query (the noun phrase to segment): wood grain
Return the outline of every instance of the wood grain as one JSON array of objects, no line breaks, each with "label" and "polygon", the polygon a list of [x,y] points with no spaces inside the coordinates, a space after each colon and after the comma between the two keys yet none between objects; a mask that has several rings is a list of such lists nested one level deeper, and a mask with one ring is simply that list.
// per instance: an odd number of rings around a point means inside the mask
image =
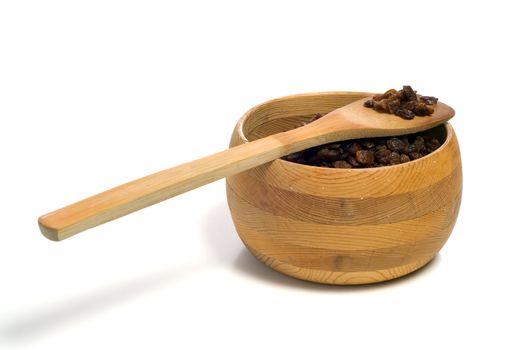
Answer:
[{"label": "wood grain", "polygon": [[[429,262],[445,244],[455,224],[459,210],[462,187],[462,176],[459,146],[451,125],[447,124],[429,131],[445,142],[437,151],[421,159],[400,165],[381,168],[361,169],[330,169],[308,166],[277,160],[227,178],[227,196],[234,223],[243,242],[258,259],[277,271],[300,279],[329,284],[350,284],[373,283],[395,278],[414,271]],[[231,138],[232,146],[261,138],[296,126],[317,112],[325,113],[363,97],[367,93],[324,93],[297,95],[270,101],[248,111],[239,122]]]}]

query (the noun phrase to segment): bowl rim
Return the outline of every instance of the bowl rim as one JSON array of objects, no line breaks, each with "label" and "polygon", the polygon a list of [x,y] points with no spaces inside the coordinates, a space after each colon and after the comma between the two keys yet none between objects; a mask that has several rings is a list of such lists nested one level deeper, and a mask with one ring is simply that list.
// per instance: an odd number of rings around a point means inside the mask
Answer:
[{"label": "bowl rim", "polygon": [[[284,166],[299,167],[314,168],[315,171],[340,172],[362,172],[377,171],[406,166],[408,166],[416,162],[422,161],[432,157],[441,152],[447,147],[455,136],[454,130],[453,129],[449,122],[445,122],[427,130],[429,130],[443,126],[446,132],[446,136],[445,140],[438,149],[431,153],[420,158],[404,163],[380,167],[366,168],[332,168],[322,167],[291,162],[280,158],[272,161],[273,162],[283,162]],[[258,104],[246,111],[238,121],[235,130],[241,142],[246,143],[250,142],[246,137],[244,133],[244,126],[247,119],[259,109],[267,105],[278,102],[302,97],[334,95],[344,95],[342,96],[355,95],[360,96],[362,95],[371,96],[377,93],[350,91],[326,91],[324,92],[312,92],[288,95],[268,100]]]}]

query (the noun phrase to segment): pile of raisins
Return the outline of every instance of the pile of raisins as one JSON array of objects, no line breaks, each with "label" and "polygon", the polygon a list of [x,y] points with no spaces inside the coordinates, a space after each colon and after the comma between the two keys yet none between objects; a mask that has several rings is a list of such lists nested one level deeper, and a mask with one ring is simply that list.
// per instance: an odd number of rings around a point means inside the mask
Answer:
[{"label": "pile of raisins", "polygon": [[[281,159],[301,164],[323,167],[334,168],[369,168],[400,164],[415,160],[431,153],[440,147],[440,143],[438,139],[430,136],[425,133],[418,133],[409,135],[397,137],[369,138],[345,141],[327,144],[312,148],[285,156]],[[322,114],[318,114],[308,122],[311,122],[322,117]]]},{"label": "pile of raisins", "polygon": [[390,89],[383,94],[379,94],[364,102],[364,107],[372,108],[377,112],[394,114],[405,119],[412,119],[416,116],[429,116],[434,112],[434,108],[432,106],[437,104],[438,99],[431,96],[418,96],[411,86],[404,86],[401,90]]}]

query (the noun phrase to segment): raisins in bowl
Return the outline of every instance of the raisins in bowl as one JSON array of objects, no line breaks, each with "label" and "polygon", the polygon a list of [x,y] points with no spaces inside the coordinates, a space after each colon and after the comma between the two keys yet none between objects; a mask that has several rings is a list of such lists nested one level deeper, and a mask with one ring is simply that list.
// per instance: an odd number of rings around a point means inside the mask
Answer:
[{"label": "raisins in bowl", "polygon": [[[319,146],[285,156],[282,159],[296,163],[307,165],[330,168],[349,169],[381,167],[400,164],[415,160],[432,153],[440,147],[440,141],[426,132],[419,133],[402,136],[358,139],[332,143]],[[317,114],[308,122],[311,122],[321,118],[322,114]]]}]

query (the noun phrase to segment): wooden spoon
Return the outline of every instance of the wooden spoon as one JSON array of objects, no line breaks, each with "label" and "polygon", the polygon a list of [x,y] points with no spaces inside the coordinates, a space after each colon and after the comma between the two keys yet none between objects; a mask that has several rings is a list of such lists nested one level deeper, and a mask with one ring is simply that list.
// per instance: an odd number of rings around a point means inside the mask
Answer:
[{"label": "wooden spoon", "polygon": [[38,221],[42,233],[49,239],[59,241],[85,230],[157,203],[177,195],[217,180],[249,169],[298,151],[323,144],[356,138],[392,136],[418,132],[431,128],[452,118],[455,113],[451,107],[439,102],[435,107],[434,113],[427,117],[416,117],[411,120],[406,120],[391,114],[379,113],[363,106],[365,98],[335,110],[316,121],[293,130],[273,135],[226,150],[191,162],[174,167],[119,186],[40,217]]}]

